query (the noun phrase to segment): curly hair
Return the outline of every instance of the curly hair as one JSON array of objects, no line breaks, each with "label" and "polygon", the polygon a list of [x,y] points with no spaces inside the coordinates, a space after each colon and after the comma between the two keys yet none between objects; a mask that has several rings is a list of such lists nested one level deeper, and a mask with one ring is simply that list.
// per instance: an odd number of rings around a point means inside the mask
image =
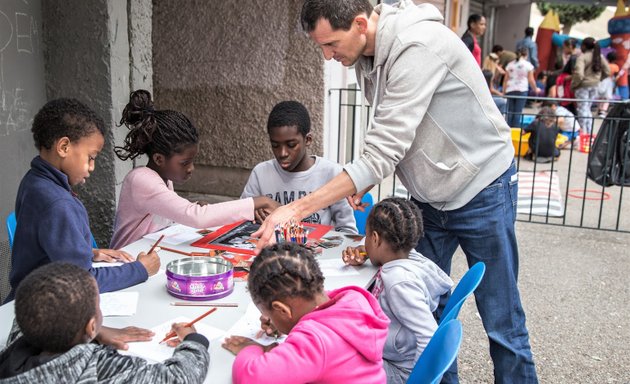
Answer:
[{"label": "curly hair", "polygon": [[76,343],[77,337],[89,321],[96,313],[96,296],[98,292],[95,280],[89,272],[73,264],[58,262],[52,262],[33,271],[23,279],[16,290],[15,303],[15,312],[16,320],[27,341],[32,345],[48,352],[59,353],[68,351]]},{"label": "curly hair", "polygon": [[268,118],[267,127],[268,134],[274,128],[287,126],[291,127],[296,126],[302,136],[306,136],[310,131],[311,126],[310,117],[308,111],[304,105],[296,101],[282,101],[274,106]]},{"label": "curly hair", "polygon": [[159,153],[169,158],[173,153],[178,153],[186,146],[199,143],[199,139],[197,130],[188,118],[180,112],[169,110],[155,110],[150,91],[138,90],[131,93],[129,102],[124,108],[119,126],[124,124],[130,130],[125,138],[123,146],[116,146],[114,150],[116,154],[121,160],[134,159],[139,155],[146,154],[150,156],[155,153]]},{"label": "curly hair", "polygon": [[391,246],[392,250],[396,251],[400,250],[409,251],[416,246],[419,240],[424,236],[423,223],[421,212],[417,206],[412,202],[406,199],[400,198],[388,198],[381,201],[373,207],[368,216],[366,224],[370,231],[375,231]]},{"label": "curly hair", "polygon": [[47,149],[51,149],[55,141],[64,137],[68,137],[71,142],[75,142],[98,131],[104,136],[106,132],[105,125],[102,119],[90,108],[76,99],[66,98],[60,98],[48,102],[38,111],[34,118],[31,130],[33,136],[35,147],[39,150],[43,148]]},{"label": "curly hair", "polygon": [[253,301],[271,309],[272,301],[281,300],[290,297],[301,297],[305,299],[314,299],[316,295],[323,292],[324,277],[311,251],[296,243],[280,243],[264,248],[254,260],[251,266],[248,281],[248,289]]},{"label": "curly hair", "polygon": [[301,12],[301,23],[304,31],[311,32],[315,29],[317,22],[322,18],[328,20],[333,30],[349,30],[355,17],[363,13],[370,17],[373,8],[368,0],[346,0],[342,1],[336,0],[306,0],[303,5]]}]

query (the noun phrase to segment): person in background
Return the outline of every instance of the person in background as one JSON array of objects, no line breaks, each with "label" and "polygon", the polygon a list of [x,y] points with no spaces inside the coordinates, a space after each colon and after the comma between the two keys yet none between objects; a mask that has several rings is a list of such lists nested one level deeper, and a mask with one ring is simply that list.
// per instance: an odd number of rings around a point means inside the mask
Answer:
[{"label": "person in background", "polygon": [[356,247],[347,247],[342,253],[343,263],[356,266],[364,264],[368,258],[373,265],[380,267],[372,291],[390,321],[387,341],[384,348],[383,357],[388,384],[404,384],[416,363],[438,326],[433,314],[439,305],[440,297],[449,291],[453,284],[452,280],[433,262],[416,251],[414,247],[423,235],[423,226],[422,217],[417,206],[411,201],[401,198],[388,198],[381,201],[373,207],[367,219],[364,245]]},{"label": "person in background", "polygon": [[486,19],[484,16],[477,14],[473,14],[469,16],[467,23],[467,28],[466,32],[462,36],[462,40],[473,55],[477,63],[481,68],[481,48],[478,42],[478,38],[482,36],[485,32],[486,28]]},{"label": "person in background", "polygon": [[203,383],[209,366],[208,340],[184,323],[173,324],[172,330],[177,334],[178,340],[170,341],[169,346],[179,344],[175,349],[171,358],[161,363],[150,364],[142,358],[120,354],[110,346],[93,343],[102,329],[103,316],[100,307],[99,291],[95,279],[85,270],[69,263],[52,262],[33,271],[21,282],[17,289],[15,303],[16,320],[23,334],[0,353],[0,382],[8,384],[43,383],[59,384],[68,383],[118,383],[141,384],[166,383]]},{"label": "person in background", "polygon": [[560,129],[560,133],[568,139],[558,147],[563,149],[577,145],[580,130],[580,126],[573,113],[566,108],[558,104],[558,102],[551,100],[545,100],[542,105],[542,107],[549,107],[554,113],[557,118],[557,124]]},{"label": "person in background", "polygon": [[522,124],[522,112],[528,99],[524,98],[528,93],[528,84],[536,93],[541,92],[534,81],[534,66],[527,60],[528,50],[526,47],[522,47],[517,52],[517,60],[509,63],[506,69],[507,74],[504,80],[504,84],[503,88],[507,96],[516,96],[520,98],[512,98],[508,97],[507,112],[507,121],[509,126],[513,128],[520,128]]},{"label": "person in background", "polygon": [[493,74],[490,70],[484,69],[482,71],[483,74],[493,99],[497,107],[502,114],[505,115],[507,108],[507,101],[505,98],[503,93],[496,89],[493,85]]},{"label": "person in background", "polygon": [[560,157],[560,152],[555,143],[559,132],[559,129],[554,111],[549,107],[543,107],[534,121],[523,129],[522,133],[531,133],[528,143],[529,147],[527,152],[523,158],[534,161],[540,158],[549,159],[553,157]]},{"label": "person in background", "polygon": [[602,80],[601,81],[598,87],[598,98],[606,101],[598,104],[598,116],[605,119],[609,105],[608,101],[613,100],[615,91],[616,83],[619,73],[619,66],[615,62],[617,59],[617,55],[615,51],[610,51],[606,57],[610,71],[610,76]]},{"label": "person in background", "polygon": [[234,384],[265,383],[332,383],[383,384],[386,376],[383,367],[383,347],[388,336],[389,320],[371,293],[359,287],[349,286],[331,291],[324,291],[324,277],[316,259],[311,251],[295,243],[281,243],[263,249],[252,263],[246,285],[253,302],[261,313],[261,324],[265,332],[272,329],[288,336],[283,343],[263,346],[251,339],[240,336],[232,336],[225,339],[223,347],[236,355],[232,368],[232,376]]},{"label": "person in background", "polygon": [[564,68],[571,59],[575,60],[581,53],[581,52],[577,46],[577,40],[573,38],[569,38],[564,40],[562,46],[562,64]]},{"label": "person in background", "polygon": [[[309,113],[305,106],[296,101],[284,101],[275,105],[269,115],[266,128],[275,158],[258,164],[253,169],[242,193],[241,198],[260,196],[266,196],[283,205],[305,196],[323,185],[344,170],[341,165],[321,157],[309,154],[309,149],[312,143],[311,124]],[[302,221],[304,222],[327,225],[332,225],[336,231],[357,234],[357,229],[353,210],[346,199],[341,199],[332,205],[315,213]],[[267,214],[263,211],[258,213],[258,217],[265,218]]]},{"label": "person in background", "polygon": [[536,70],[539,66],[537,48],[537,43],[533,40],[534,30],[532,27],[527,27],[525,30],[525,37],[516,43],[516,51],[517,53],[523,49],[523,48],[527,49],[527,59],[534,67]]},{"label": "person in background", "polygon": [[182,184],[190,179],[194,170],[194,161],[199,149],[199,139],[197,129],[185,115],[174,110],[155,110],[150,91],[138,90],[131,93],[129,101],[122,113],[120,124],[130,128],[122,147],[115,147],[116,156],[124,161],[146,153],[148,160],[146,166],[133,168],[125,177],[122,184],[115,220],[111,246],[115,248],[122,247],[140,239],[145,235],[162,229],[176,223],[196,228],[204,228],[229,224],[238,221],[255,219],[255,211],[260,209],[271,211],[280,205],[266,196],[260,196],[212,204],[192,202],[178,195],[174,190],[174,183]]},{"label": "person in background", "polygon": [[592,132],[593,121],[591,109],[592,104],[597,94],[597,89],[601,80],[610,76],[610,68],[607,61],[601,54],[598,42],[592,36],[584,39],[581,46],[582,54],[577,57],[571,80],[571,88],[577,99],[584,99],[577,102],[577,116],[584,134],[590,135]]}]

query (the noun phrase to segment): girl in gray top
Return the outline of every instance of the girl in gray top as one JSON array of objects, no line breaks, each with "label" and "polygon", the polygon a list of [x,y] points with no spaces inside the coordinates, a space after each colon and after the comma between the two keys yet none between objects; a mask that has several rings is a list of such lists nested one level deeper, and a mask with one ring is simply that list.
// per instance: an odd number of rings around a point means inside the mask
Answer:
[{"label": "girl in gray top", "polygon": [[384,364],[388,383],[405,383],[415,363],[437,328],[437,323],[432,313],[437,309],[440,296],[449,291],[453,284],[452,280],[434,263],[413,249],[423,234],[422,217],[416,205],[406,199],[389,197],[374,206],[367,219],[365,245],[357,247],[348,247],[342,254],[344,262],[351,265],[362,265],[368,257],[373,265],[380,266],[372,292],[391,321],[383,354]]}]

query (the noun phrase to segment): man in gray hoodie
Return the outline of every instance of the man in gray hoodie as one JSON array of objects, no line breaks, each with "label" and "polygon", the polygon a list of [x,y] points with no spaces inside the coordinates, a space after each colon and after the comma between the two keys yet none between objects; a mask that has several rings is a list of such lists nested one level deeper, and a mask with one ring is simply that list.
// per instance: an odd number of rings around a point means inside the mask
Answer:
[{"label": "man in gray hoodie", "polygon": [[[346,66],[354,65],[363,91],[372,108],[361,157],[344,167],[344,171],[324,186],[301,199],[274,211],[254,235],[260,237],[258,248],[273,240],[274,225],[294,219],[298,220],[344,196],[350,196],[351,204],[358,205],[363,194],[395,171],[423,213],[425,236],[415,248],[449,274],[454,251],[461,245],[470,266],[481,260],[488,266],[486,276],[475,293],[478,309],[490,341],[490,353],[495,366],[495,381],[499,383],[537,383],[537,378],[517,285],[518,267],[518,252],[514,226],[517,194],[517,180],[510,130],[494,103],[478,66],[461,40],[442,23],[443,18],[434,6],[427,4],[417,6],[410,0],[403,0],[395,6],[380,5],[373,9],[368,0],[306,0],[301,13],[302,26],[322,50],[325,60],[334,59]],[[445,376],[445,381],[457,382],[456,374]]]}]

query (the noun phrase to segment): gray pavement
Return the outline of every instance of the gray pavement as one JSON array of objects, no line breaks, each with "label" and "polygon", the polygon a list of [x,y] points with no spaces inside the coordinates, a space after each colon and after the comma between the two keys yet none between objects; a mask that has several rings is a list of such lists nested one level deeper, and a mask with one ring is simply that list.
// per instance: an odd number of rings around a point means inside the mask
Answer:
[{"label": "gray pavement", "polygon": [[[517,222],[517,232],[520,254],[519,287],[530,333],[530,339],[540,383],[630,383],[630,292],[628,276],[630,272],[630,234]],[[473,300],[468,299],[459,316],[463,323],[464,338],[459,357],[460,379],[462,383],[493,383],[493,367],[488,351],[488,342]],[[459,250],[453,260],[453,280],[458,281],[467,269],[464,254]]]}]

